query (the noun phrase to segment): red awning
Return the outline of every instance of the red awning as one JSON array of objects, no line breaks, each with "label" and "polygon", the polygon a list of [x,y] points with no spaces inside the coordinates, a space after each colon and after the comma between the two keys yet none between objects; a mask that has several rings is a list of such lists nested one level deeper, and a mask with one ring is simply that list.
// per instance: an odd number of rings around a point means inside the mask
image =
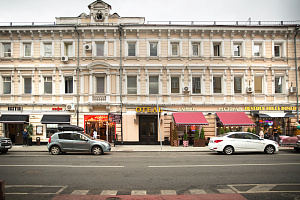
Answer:
[{"label": "red awning", "polygon": [[202,112],[180,112],[178,113],[173,113],[173,117],[175,124],[180,125],[207,125],[209,124],[204,116]]},{"label": "red awning", "polygon": [[218,112],[216,113],[219,119],[219,120],[223,125],[228,126],[255,126],[255,125],[244,112]]}]

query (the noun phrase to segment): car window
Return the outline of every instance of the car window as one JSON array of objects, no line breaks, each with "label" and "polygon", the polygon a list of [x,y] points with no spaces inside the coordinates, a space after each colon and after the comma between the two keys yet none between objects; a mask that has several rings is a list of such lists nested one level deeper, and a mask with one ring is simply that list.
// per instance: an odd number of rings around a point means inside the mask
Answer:
[{"label": "car window", "polygon": [[228,136],[229,138],[242,139],[242,134],[233,134]]},{"label": "car window", "polygon": [[72,140],[71,133],[63,133],[58,135],[59,137],[59,139]]},{"label": "car window", "polygon": [[80,134],[76,134],[75,132],[74,136],[74,140],[85,140],[86,138],[86,137]]},{"label": "car window", "polygon": [[244,134],[245,139],[259,139],[259,137],[255,135],[247,133]]}]

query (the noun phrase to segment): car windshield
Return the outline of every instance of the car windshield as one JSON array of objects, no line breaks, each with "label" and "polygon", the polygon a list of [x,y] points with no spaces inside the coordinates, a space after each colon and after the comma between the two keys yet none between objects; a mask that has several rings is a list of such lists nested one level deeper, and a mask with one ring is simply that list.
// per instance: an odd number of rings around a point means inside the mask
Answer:
[{"label": "car windshield", "polygon": [[216,136],[218,137],[225,137],[229,135],[229,133],[225,133],[223,134]]}]

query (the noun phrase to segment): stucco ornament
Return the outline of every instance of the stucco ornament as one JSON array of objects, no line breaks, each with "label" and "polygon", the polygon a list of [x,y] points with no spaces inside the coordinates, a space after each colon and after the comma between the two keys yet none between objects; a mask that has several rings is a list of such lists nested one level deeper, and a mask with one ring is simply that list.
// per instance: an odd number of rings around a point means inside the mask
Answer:
[{"label": "stucco ornament", "polygon": [[94,14],[95,21],[103,21],[104,20],[104,16],[102,12],[100,11],[98,11],[98,12]]}]

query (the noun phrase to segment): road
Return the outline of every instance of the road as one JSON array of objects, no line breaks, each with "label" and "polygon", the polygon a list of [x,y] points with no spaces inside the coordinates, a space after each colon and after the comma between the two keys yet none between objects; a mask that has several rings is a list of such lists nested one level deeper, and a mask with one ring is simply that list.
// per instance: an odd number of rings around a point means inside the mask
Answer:
[{"label": "road", "polygon": [[178,195],[201,194],[224,194],[237,193],[248,199],[300,199],[300,154],[292,150],[287,150],[271,155],[259,153],[236,154],[228,156],[218,154],[214,152],[113,152],[100,156],[70,153],[63,155],[53,156],[46,152],[9,152],[5,154],[0,154],[0,180],[5,180],[6,199],[42,199],[49,200],[60,194],[98,195],[103,194],[114,195],[130,195],[139,194],[143,195],[168,194]]}]

